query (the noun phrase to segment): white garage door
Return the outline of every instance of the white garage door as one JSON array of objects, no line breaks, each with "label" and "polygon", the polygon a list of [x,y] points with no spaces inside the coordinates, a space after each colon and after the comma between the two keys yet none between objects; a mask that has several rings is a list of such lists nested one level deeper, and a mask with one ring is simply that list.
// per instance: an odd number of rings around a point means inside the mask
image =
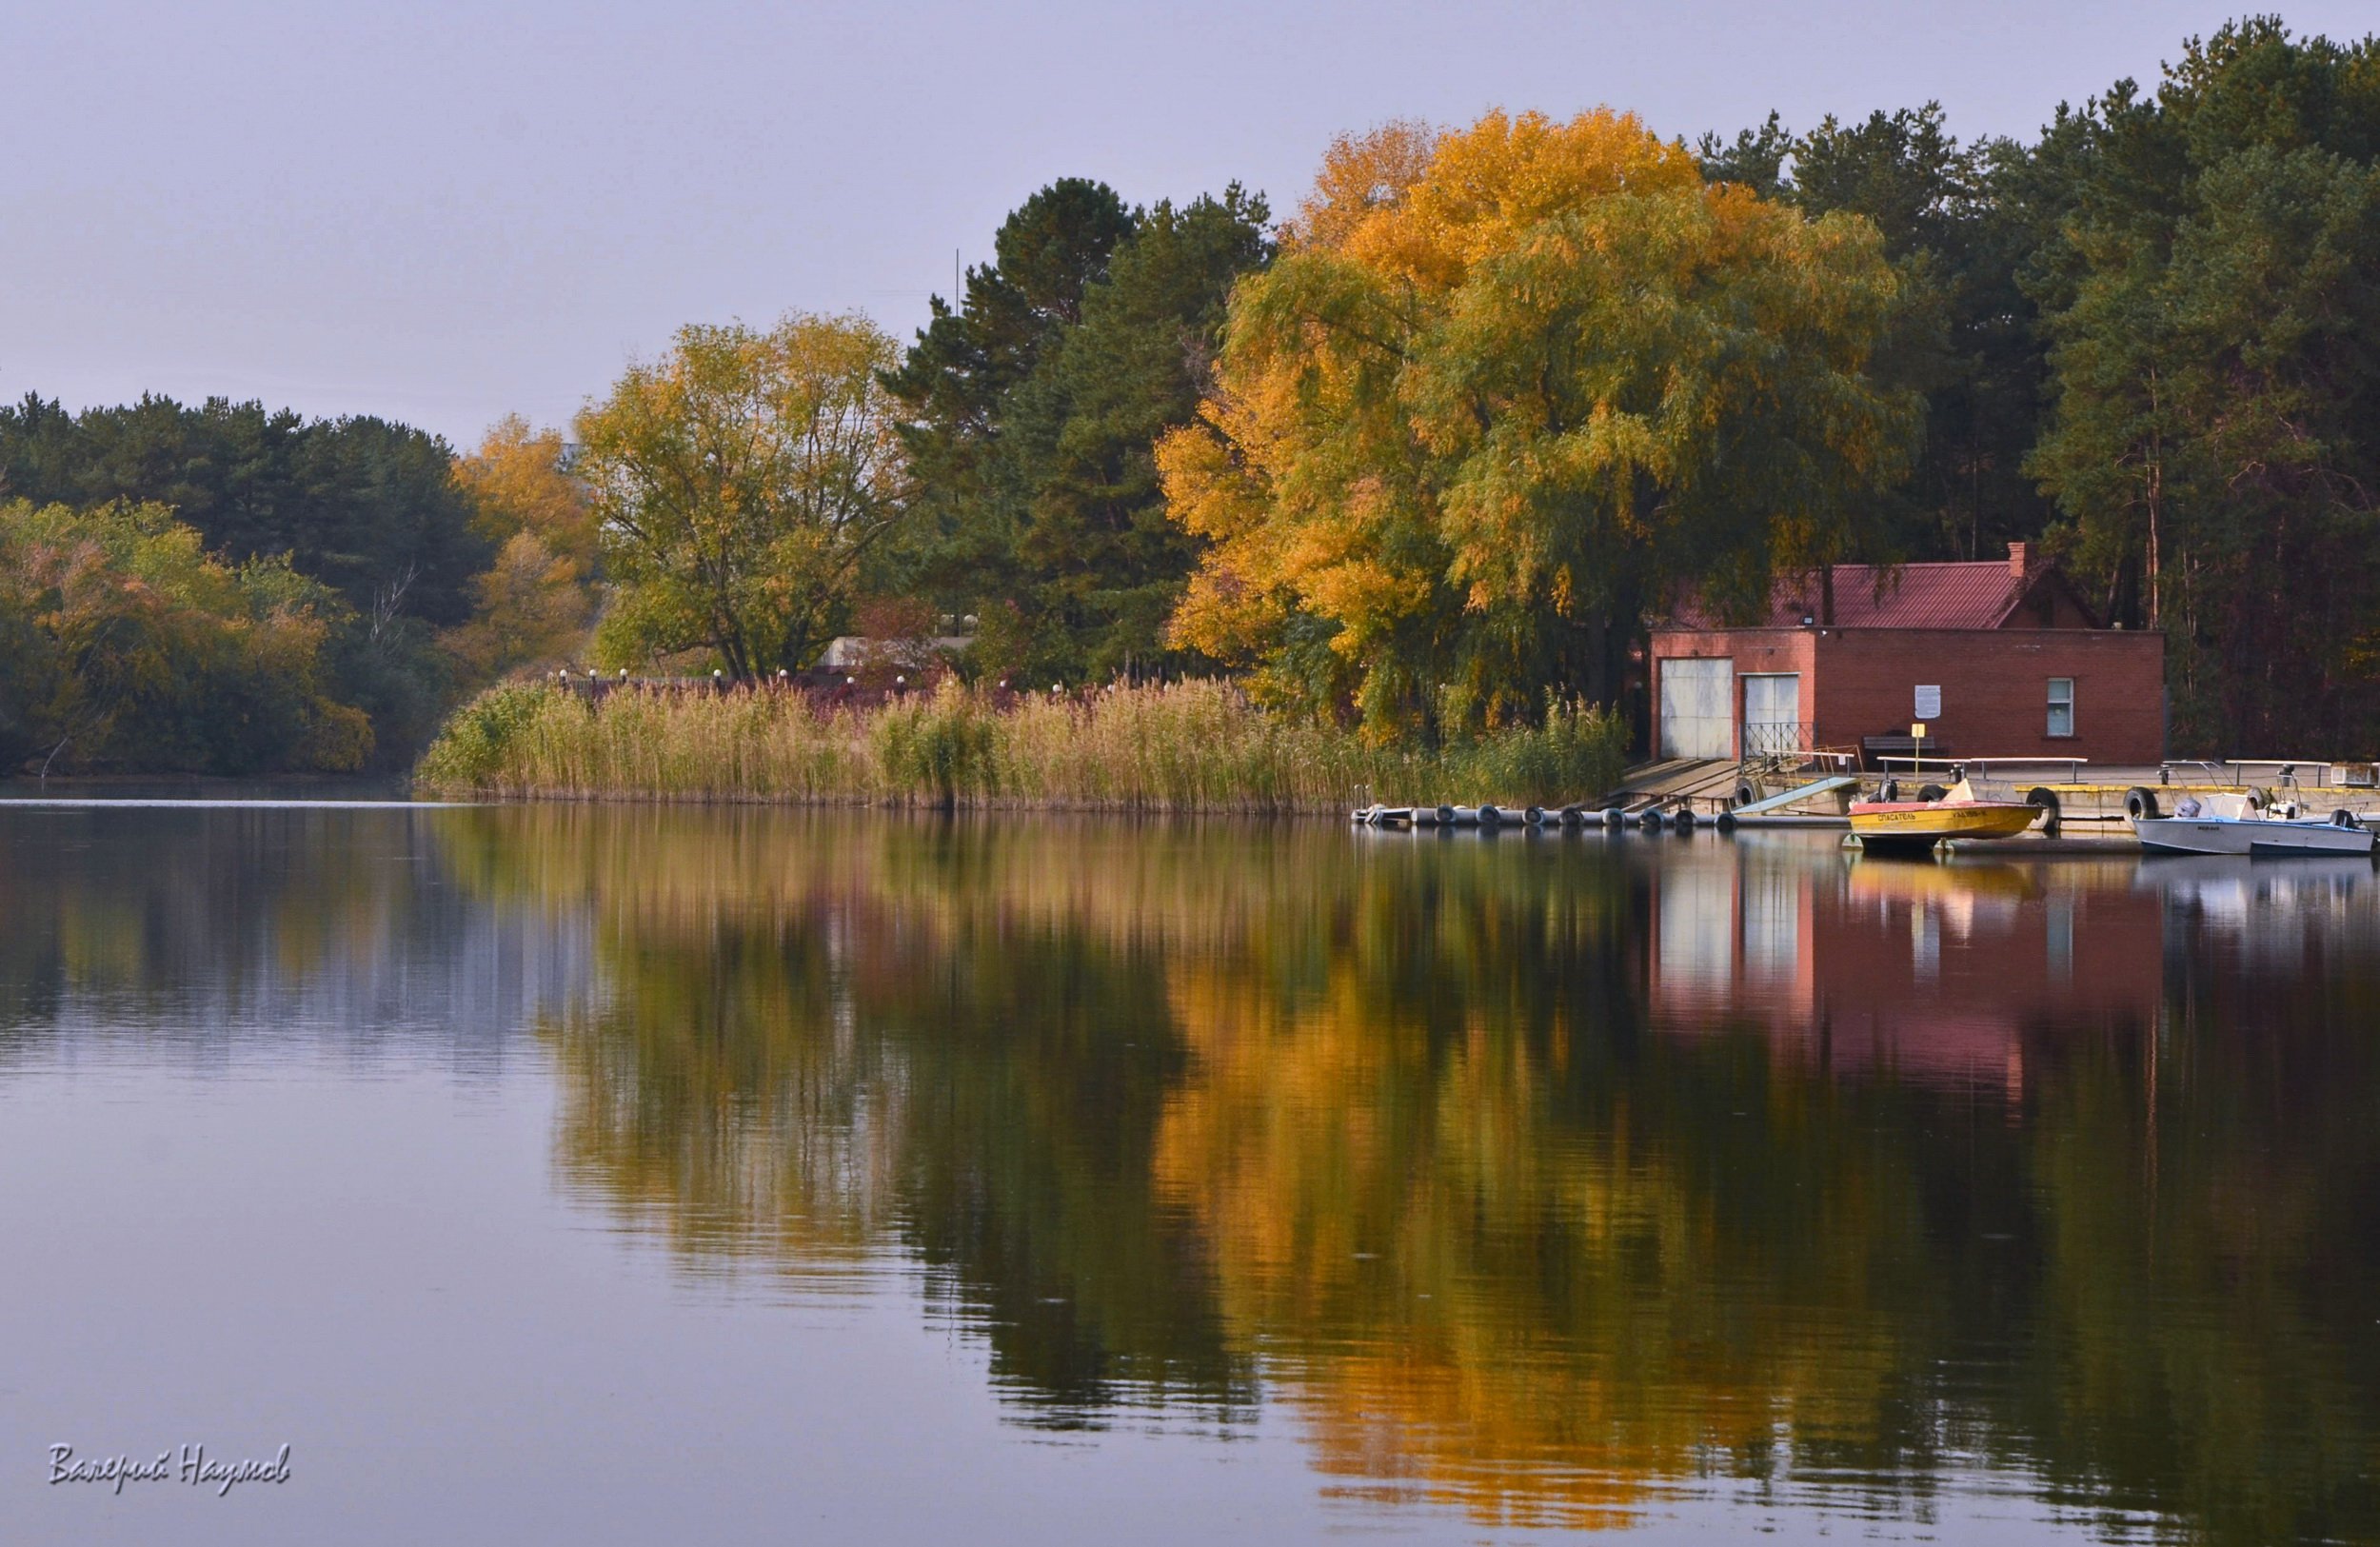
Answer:
[{"label": "white garage door", "polygon": [[1746,674],[1742,679],[1744,694],[1744,756],[1809,750],[1800,721],[1799,682],[1798,674]]},{"label": "white garage door", "polygon": [[1735,755],[1733,746],[1734,697],[1733,664],[1731,660],[1665,658],[1659,662],[1659,724],[1661,755],[1668,757],[1725,759]]}]

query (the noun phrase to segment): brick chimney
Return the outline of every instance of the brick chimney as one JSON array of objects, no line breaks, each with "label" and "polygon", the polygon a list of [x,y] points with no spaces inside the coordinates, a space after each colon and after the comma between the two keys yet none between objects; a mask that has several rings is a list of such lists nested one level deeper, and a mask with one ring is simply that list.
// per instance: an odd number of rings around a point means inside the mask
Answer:
[{"label": "brick chimney", "polygon": [[2009,566],[2011,574],[2019,579],[2027,577],[2030,567],[2029,544],[2022,542],[2013,542],[2008,545],[2009,550]]}]

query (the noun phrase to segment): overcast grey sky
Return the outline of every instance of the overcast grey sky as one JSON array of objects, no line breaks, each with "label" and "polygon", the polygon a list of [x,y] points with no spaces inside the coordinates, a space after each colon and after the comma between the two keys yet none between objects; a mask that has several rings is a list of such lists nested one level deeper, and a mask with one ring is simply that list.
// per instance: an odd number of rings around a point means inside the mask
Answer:
[{"label": "overcast grey sky", "polygon": [[[1635,109],[1664,135],[1734,130],[1779,108],[1791,126],[1940,98],[1958,134],[2031,134],[2062,99],[2079,102],[2125,74],[2149,82],[2188,34],[2217,27],[2233,10],[2189,0],[1793,1],[1321,3],[1147,5],[936,3],[322,5],[77,2],[10,5],[0,22],[0,76],[13,138],[0,168],[0,397],[36,390],[77,407],[160,391],[405,418],[466,444],[508,409],[557,423],[684,321],[766,320],[788,308],[865,310],[904,338],[951,283],[953,248],[978,262],[1003,212],[1054,176],[1100,176],[1135,201],[1189,196],[1237,178],[1292,205],[1332,133],[1398,116],[1464,122],[1493,105],[1566,114],[1602,103]],[[2297,31],[2349,38],[2380,26],[2372,1],[2320,0],[2285,10]]]}]

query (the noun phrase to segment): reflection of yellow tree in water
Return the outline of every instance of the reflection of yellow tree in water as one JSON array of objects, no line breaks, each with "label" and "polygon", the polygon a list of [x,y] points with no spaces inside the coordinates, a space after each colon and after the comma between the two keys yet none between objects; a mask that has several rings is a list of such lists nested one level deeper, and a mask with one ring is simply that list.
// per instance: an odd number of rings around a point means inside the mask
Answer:
[{"label": "reflection of yellow tree in water", "polygon": [[1177,1015],[1194,1053],[1190,1076],[1169,1104],[1155,1161],[1167,1188],[1195,1210],[1213,1239],[1228,1326],[1260,1352],[1306,1414],[1327,1472],[1390,1480],[1502,1524],[1615,1524],[1663,1479],[1690,1476],[1717,1458],[1758,1458],[1781,1426],[1873,1439],[1874,1411],[1900,1358],[1900,1328],[1884,1304],[1876,1266],[1858,1258],[1897,1199],[1829,1163],[1827,1218],[1779,1221],[1823,1228],[1839,1250],[1827,1260],[1743,1232],[1713,1200],[1703,1155],[1678,1153],[1659,1131],[1636,1133],[1624,1097],[1579,1123],[1576,1067],[1564,1050],[1595,1028],[1550,1024],[1536,1038],[1495,1012],[1477,1013],[1451,1038],[1400,1012],[1353,965],[1295,1013],[1247,985],[1200,979],[1177,989]]},{"label": "reflection of yellow tree in water", "polygon": [[2034,1477],[2065,1503],[2173,1512],[2187,1534],[2226,1540],[2371,1534],[2376,1422],[2369,1322],[2380,1141],[2364,1096],[2380,1082],[2354,1033],[2373,1008],[2366,960],[2305,1004],[2268,995],[2281,1041],[2231,1035],[2231,1005],[2162,1055],[2144,1025],[2049,1026],[2028,1034],[2024,1098],[1874,1079],[1840,1082],[1740,1026],[1692,1039],[1654,1036],[1641,1007],[1648,893],[1632,856],[1529,844],[1355,846],[1331,829],[889,823],[752,813],[546,810],[476,813],[441,830],[474,890],[594,919],[607,991],[549,1028],[565,1087],[561,1152],[569,1176],[667,1230],[686,1252],[812,1266],[898,1251],[990,1345],[1002,1393],[1046,1421],[1081,1421],[1122,1401],[1242,1414],[1261,1378],[1301,1414],[1321,1467],[1352,1485],[1448,1501],[1486,1522],[1614,1523],[1693,1478],[1826,1478],[1891,1496],[1926,1494],[1967,1457]]}]

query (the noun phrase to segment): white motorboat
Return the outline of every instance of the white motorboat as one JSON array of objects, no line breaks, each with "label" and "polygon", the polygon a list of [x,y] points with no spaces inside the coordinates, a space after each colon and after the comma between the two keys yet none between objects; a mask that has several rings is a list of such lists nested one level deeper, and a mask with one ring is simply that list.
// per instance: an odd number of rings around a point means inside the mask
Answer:
[{"label": "white motorboat", "polygon": [[2185,799],[2171,816],[2132,818],[2132,827],[2145,852],[2266,857],[2330,856],[2371,856],[2376,833],[2344,808],[2325,820],[2307,818],[2294,801],[2267,806],[2253,795],[2222,794]]}]

